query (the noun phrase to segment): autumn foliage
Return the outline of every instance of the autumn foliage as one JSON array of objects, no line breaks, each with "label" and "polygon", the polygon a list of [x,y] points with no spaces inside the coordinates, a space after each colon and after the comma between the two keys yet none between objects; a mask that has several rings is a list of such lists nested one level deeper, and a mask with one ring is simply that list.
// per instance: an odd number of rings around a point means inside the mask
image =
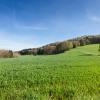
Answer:
[{"label": "autumn foliage", "polygon": [[73,39],[68,40],[60,42],[52,43],[38,48],[26,49],[19,51],[19,54],[24,55],[31,55],[29,54],[36,55],[46,55],[57,54],[62,53],[69,50],[73,48],[77,48],[78,46],[82,46],[92,44],[96,44],[100,43],[100,35],[95,35],[97,36],[84,36]]}]

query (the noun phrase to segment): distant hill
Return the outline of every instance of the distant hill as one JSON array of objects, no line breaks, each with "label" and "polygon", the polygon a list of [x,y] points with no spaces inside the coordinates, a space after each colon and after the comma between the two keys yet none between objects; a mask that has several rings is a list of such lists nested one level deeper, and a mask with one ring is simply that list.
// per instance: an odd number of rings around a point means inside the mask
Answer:
[{"label": "distant hill", "polygon": [[69,50],[73,48],[75,48],[79,46],[82,46],[92,44],[96,44],[100,43],[100,35],[94,35],[96,36],[90,35],[86,36],[83,36],[72,39],[67,40],[59,42],[55,42],[55,43],[48,44],[38,48],[34,48],[24,49],[17,52],[21,55],[46,55],[57,54],[62,53]]}]

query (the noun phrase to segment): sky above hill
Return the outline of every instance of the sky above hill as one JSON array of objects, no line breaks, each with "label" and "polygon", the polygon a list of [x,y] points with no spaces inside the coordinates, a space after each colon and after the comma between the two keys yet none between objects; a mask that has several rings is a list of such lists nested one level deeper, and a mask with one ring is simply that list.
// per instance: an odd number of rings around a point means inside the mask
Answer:
[{"label": "sky above hill", "polygon": [[100,10],[99,12],[100,6],[100,0],[0,0],[0,49],[6,49],[19,50],[24,48],[37,47],[53,42],[60,41],[79,36],[84,35],[99,34],[100,32]]}]

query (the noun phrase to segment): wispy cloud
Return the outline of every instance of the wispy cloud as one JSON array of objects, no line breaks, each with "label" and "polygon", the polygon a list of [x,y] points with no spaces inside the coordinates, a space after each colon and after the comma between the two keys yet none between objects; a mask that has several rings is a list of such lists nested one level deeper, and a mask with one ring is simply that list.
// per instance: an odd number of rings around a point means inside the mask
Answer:
[{"label": "wispy cloud", "polygon": [[32,26],[21,26],[22,29],[26,29],[35,30],[48,30],[48,28],[46,27]]},{"label": "wispy cloud", "polygon": [[28,30],[39,31],[44,30],[42,31],[48,30],[48,27],[46,27],[43,25],[24,25],[14,21],[13,25],[15,28],[22,29],[26,30],[24,29]]},{"label": "wispy cloud", "polygon": [[[5,32],[0,32],[0,49],[6,49],[10,50],[8,49],[12,50],[16,51],[14,50],[19,50],[27,48],[37,47],[40,46],[35,43],[37,42],[32,42],[29,40],[28,42],[28,39],[26,43],[23,39],[20,40],[16,40],[9,34]],[[10,36],[9,37],[9,35],[10,35]]]},{"label": "wispy cloud", "polygon": [[90,19],[91,20],[96,22],[100,22],[100,16],[91,16]]},{"label": "wispy cloud", "polygon": [[11,40],[7,39],[9,40],[2,39],[1,41],[0,39],[0,49],[6,49],[10,50],[8,49],[15,50],[19,50],[27,48],[37,47],[37,45],[30,43],[26,43],[22,42],[18,41],[20,42]]}]

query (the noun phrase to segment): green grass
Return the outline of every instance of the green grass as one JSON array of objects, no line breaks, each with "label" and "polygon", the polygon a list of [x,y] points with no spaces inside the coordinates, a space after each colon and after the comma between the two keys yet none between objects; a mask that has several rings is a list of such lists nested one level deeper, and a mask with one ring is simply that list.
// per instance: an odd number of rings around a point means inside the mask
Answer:
[{"label": "green grass", "polygon": [[73,49],[62,54],[57,55],[41,56],[24,56],[16,58],[6,59],[0,59],[0,100],[100,100],[100,58],[98,50],[98,45],[89,45],[81,47],[74,49]]}]

